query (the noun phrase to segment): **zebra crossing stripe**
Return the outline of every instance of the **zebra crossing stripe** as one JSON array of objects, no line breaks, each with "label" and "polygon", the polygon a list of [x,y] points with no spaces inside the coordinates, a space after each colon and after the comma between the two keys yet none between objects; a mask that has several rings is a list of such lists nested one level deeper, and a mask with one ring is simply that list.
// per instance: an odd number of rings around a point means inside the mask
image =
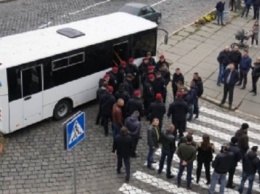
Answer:
[{"label": "zebra crossing stripe", "polygon": [[[233,132],[235,135],[235,132],[239,129],[236,126],[232,125],[219,121],[215,120],[211,118],[207,117],[201,115],[198,119],[198,121],[199,121],[213,125],[226,130]],[[260,135],[256,133],[249,130],[248,131],[248,136],[253,139],[259,140],[260,139]]]},{"label": "zebra crossing stripe", "polygon": [[140,181],[151,185],[159,189],[161,189],[170,193],[177,194],[183,193],[188,194],[199,194],[196,192],[190,191],[186,189],[182,188],[178,188],[177,185],[168,182],[151,175],[145,173],[140,171],[136,171],[133,175],[136,179]]},{"label": "zebra crossing stripe", "polygon": [[125,194],[152,194],[144,190],[142,190],[128,184],[124,183],[119,189],[119,191]]},{"label": "zebra crossing stripe", "polygon": [[239,124],[239,126],[243,123],[248,123],[250,127],[260,131],[260,125],[253,122],[247,121],[243,119],[233,116],[232,116],[229,114],[227,114],[213,110],[205,107],[201,107],[200,110],[200,112],[206,113],[210,115],[211,115],[227,120],[229,120],[235,123]]},{"label": "zebra crossing stripe", "polygon": [[[204,183],[206,183],[206,179],[202,177],[200,178],[200,184],[198,184],[198,186],[205,189],[209,189],[209,185],[203,184]],[[230,189],[226,188],[228,189],[225,189],[225,194],[238,194],[238,192],[234,190]],[[171,171],[175,176],[176,178],[178,173],[178,168],[173,167],[172,166]],[[155,170],[158,170],[159,168],[159,162],[155,163],[153,163],[152,166]],[[186,177],[187,173],[185,170],[182,177]],[[167,166],[165,165],[164,164],[163,172],[166,172],[166,170],[165,170]],[[216,187],[216,191],[219,190],[219,186],[220,187],[217,183]],[[183,189],[187,191],[184,193],[186,194],[186,192],[187,192],[189,191],[183,188]],[[201,184],[202,181],[203,183]],[[174,182],[173,184],[175,184]],[[146,166],[146,163],[145,164]]]},{"label": "zebra crossing stripe", "polygon": [[[241,179],[242,178],[236,175],[234,175],[233,180],[234,183],[238,185],[240,185]],[[176,154],[175,153],[173,157],[173,161],[174,161],[179,164],[180,160]],[[155,153],[156,155],[161,156],[161,152],[157,150]],[[197,169],[197,164],[195,161],[193,164],[193,168],[196,169]],[[260,189],[257,187],[252,188],[256,191],[260,192]],[[157,167],[155,167],[158,171],[159,163],[158,161],[157,163],[155,163]],[[205,170],[206,169],[202,168],[202,172],[205,172]],[[213,170],[211,167],[211,175],[213,171]],[[164,167],[165,169],[167,168],[165,167]],[[174,168],[171,169],[174,170]],[[195,172],[195,170],[192,171]],[[176,175],[178,173],[177,171]]]},{"label": "zebra crossing stripe", "polygon": [[[194,123],[187,122],[187,128],[193,129],[194,131],[198,131],[203,133],[210,134],[210,135],[224,140],[228,142],[230,142],[230,140],[232,136],[228,134],[222,132],[216,131],[218,130],[213,130],[210,128],[205,127]],[[258,145],[258,143],[255,143],[249,142],[249,146],[251,147],[255,145]]]}]

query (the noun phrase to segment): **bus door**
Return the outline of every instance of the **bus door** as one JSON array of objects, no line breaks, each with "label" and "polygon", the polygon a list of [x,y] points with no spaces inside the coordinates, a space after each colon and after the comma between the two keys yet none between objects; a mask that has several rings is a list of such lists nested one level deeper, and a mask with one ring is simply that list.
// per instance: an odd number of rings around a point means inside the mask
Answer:
[{"label": "bus door", "polygon": [[26,126],[39,121],[42,119],[43,94],[42,91],[43,86],[42,75],[43,71],[42,69],[42,65],[37,65],[39,66],[35,66],[24,69],[21,71],[22,85],[22,90],[23,102],[22,100],[23,106],[23,112],[24,126]]},{"label": "bus door", "polygon": [[113,61],[115,66],[120,66],[120,62],[123,60],[127,62],[128,60],[129,55],[128,57],[128,55],[129,43],[127,39],[126,41],[120,42],[113,45],[113,53],[114,51]]}]

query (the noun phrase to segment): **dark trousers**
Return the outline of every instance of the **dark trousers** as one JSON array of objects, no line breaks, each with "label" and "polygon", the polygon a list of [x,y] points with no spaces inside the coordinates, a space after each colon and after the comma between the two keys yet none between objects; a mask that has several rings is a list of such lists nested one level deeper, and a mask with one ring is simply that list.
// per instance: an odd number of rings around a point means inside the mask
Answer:
[{"label": "dark trousers", "polygon": [[243,10],[242,13],[241,17],[245,16],[244,15],[245,14],[247,15],[245,15],[247,18],[251,5],[245,5]]},{"label": "dark trousers", "polygon": [[139,138],[135,136],[131,136],[132,138],[132,147],[131,156],[136,156],[136,150]]},{"label": "dark trousers", "polygon": [[210,183],[210,161],[202,162],[203,161],[198,161],[197,166],[196,177],[197,175],[197,182],[199,182],[201,175],[202,165],[204,164],[205,171],[206,177],[207,182]]},{"label": "dark trousers", "polygon": [[240,77],[239,84],[242,84],[244,88],[246,86],[247,82],[247,77],[248,71],[241,70],[239,71],[240,73]]},{"label": "dark trousers", "polygon": [[142,103],[144,103],[144,107],[146,116],[148,116],[148,109],[150,105],[153,101],[153,99],[148,98],[144,98],[144,102]]},{"label": "dark trousers", "polygon": [[147,158],[147,167],[151,168],[152,167],[153,157],[155,150],[155,148],[149,147]]},{"label": "dark trousers", "polygon": [[126,174],[126,179],[129,180],[130,176],[130,157],[117,156],[117,172],[121,172],[120,171],[122,167],[122,162],[124,161],[125,168]]},{"label": "dark trousers", "polygon": [[122,126],[116,123],[112,123],[113,135],[114,139],[120,132],[120,130]]},{"label": "dark trousers", "polygon": [[228,181],[227,185],[230,186],[234,185],[233,184],[233,178],[235,173],[236,167],[237,166],[233,166],[229,169],[228,173],[229,173]]},{"label": "dark trousers", "polygon": [[108,134],[108,130],[109,132],[108,128],[109,120],[110,120],[110,116],[108,116],[102,115],[101,117],[102,121],[101,121],[103,125],[104,129],[104,132],[107,137]]},{"label": "dark trousers", "polygon": [[166,103],[167,91],[164,91],[163,94],[163,103]]},{"label": "dark trousers", "polygon": [[178,89],[176,85],[174,85],[172,89],[173,91],[173,99],[177,98],[176,97],[177,91]]},{"label": "dark trousers", "polygon": [[224,24],[223,21],[223,10],[222,12],[218,11],[217,12],[217,22],[219,26],[219,24],[223,25]]},{"label": "dark trousers", "polygon": [[181,183],[181,179],[183,172],[186,166],[187,170],[187,178],[186,176],[187,183],[187,187],[190,187],[191,185],[191,178],[193,166],[193,163],[190,163],[185,166],[182,165],[180,161],[179,168],[179,169],[177,177],[177,184],[180,185]]},{"label": "dark trousers", "polygon": [[258,34],[253,34],[251,37],[251,43],[253,46],[255,40],[256,44],[257,46],[258,44]]},{"label": "dark trousers", "polygon": [[229,85],[225,83],[224,86],[224,91],[223,98],[221,104],[224,104],[226,100],[227,96],[228,95],[229,95],[229,99],[228,101],[229,105],[232,105],[233,99],[234,85]]},{"label": "dark trousers", "polygon": [[229,5],[231,9],[231,11],[235,11],[236,13],[237,7],[235,3],[235,0],[230,0],[230,5]]},{"label": "dark trousers", "polygon": [[259,7],[254,5],[253,8],[254,13],[253,18],[253,19],[257,19],[258,21],[259,17]]},{"label": "dark trousers", "polygon": [[[96,119],[96,124],[98,125],[100,121],[101,117],[101,115],[100,106],[98,112]],[[101,124],[102,124],[102,123],[101,122]]]},{"label": "dark trousers", "polygon": [[198,104],[199,98],[196,98],[195,103],[194,101],[194,106],[193,115],[194,113],[197,117],[199,114],[199,102]]},{"label": "dark trousers", "polygon": [[157,171],[161,172],[163,169],[166,156],[167,158],[167,165],[166,176],[170,176],[171,174],[171,169],[173,154],[173,152],[170,152],[162,149],[161,152],[162,152],[161,155],[159,166],[159,170]]},{"label": "dark trousers", "polygon": [[186,128],[186,118],[182,120],[173,120],[172,123],[175,127],[176,130],[174,132],[175,138],[177,135],[177,129],[179,133],[179,137],[183,137],[183,133],[185,132]]},{"label": "dark trousers", "polygon": [[255,94],[257,93],[257,82],[259,78],[259,77],[252,76],[252,89]]}]

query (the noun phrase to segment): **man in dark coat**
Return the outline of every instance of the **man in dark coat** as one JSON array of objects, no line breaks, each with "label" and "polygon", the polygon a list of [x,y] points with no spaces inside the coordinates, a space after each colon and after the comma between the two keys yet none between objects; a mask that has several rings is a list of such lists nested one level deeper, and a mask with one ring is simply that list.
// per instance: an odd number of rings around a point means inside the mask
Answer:
[{"label": "man in dark coat", "polygon": [[108,128],[109,120],[111,120],[112,114],[112,108],[115,102],[116,102],[115,98],[112,94],[113,92],[113,88],[112,86],[108,86],[107,88],[107,92],[106,92],[101,96],[100,101],[100,109],[102,122],[104,129],[105,136],[108,136]]},{"label": "man in dark coat", "polygon": [[176,68],[175,73],[173,75],[172,82],[173,98],[175,99],[178,88],[177,84],[180,82],[183,84],[184,84],[184,77],[180,71],[180,68]]},{"label": "man in dark coat", "polygon": [[237,144],[238,140],[236,137],[232,137],[231,140],[230,144],[229,142],[229,147],[230,151],[233,155],[232,156],[232,163],[231,167],[228,172],[229,173],[229,177],[228,179],[227,186],[225,187],[233,189],[236,187],[233,184],[233,178],[236,170],[237,164],[241,159],[241,153],[239,148]]},{"label": "man in dark coat", "polygon": [[244,123],[240,126],[242,127],[235,133],[235,136],[238,140],[238,146],[243,157],[246,154],[249,148],[249,139],[247,134],[249,127],[250,126],[246,123]]},{"label": "man in dark coat", "polygon": [[166,64],[162,64],[161,68],[159,70],[161,73],[162,78],[164,79],[165,85],[165,94],[162,96],[164,97],[163,101],[164,103],[166,102],[167,92],[167,87],[171,79],[170,71],[169,70]]},{"label": "man in dark coat", "polygon": [[242,83],[243,82],[242,88],[240,89],[244,89],[246,88],[247,80],[247,75],[251,67],[252,59],[249,57],[248,52],[249,51],[245,50],[241,59],[241,61],[239,69],[239,73],[240,73],[239,77],[240,79],[238,84],[236,85],[240,86]]},{"label": "man in dark coat", "polygon": [[166,97],[166,89],[165,80],[163,79],[160,71],[157,71],[156,73],[156,77],[153,84],[154,88],[154,90],[155,94],[159,93],[162,94],[164,100]]},{"label": "man in dark coat", "polygon": [[153,83],[155,78],[154,75],[150,74],[149,76],[148,74],[148,80],[144,83],[143,90],[144,106],[146,112],[146,116],[148,116],[148,109],[151,103],[154,101],[155,95]]},{"label": "man in dark coat", "polygon": [[223,75],[226,68],[230,62],[230,53],[229,46],[226,46],[224,50],[220,52],[217,58],[217,60],[219,63],[219,72],[217,81],[217,85],[220,86],[221,86],[221,84],[223,80]]},{"label": "man in dark coat", "polygon": [[251,149],[251,151],[247,153],[243,159],[243,163],[242,161],[243,167],[243,171],[242,176],[241,183],[238,190],[239,192],[239,194],[242,194],[244,189],[244,184],[248,178],[249,184],[247,191],[247,194],[251,194],[254,192],[252,192],[255,176],[255,175],[258,170],[258,174],[260,174],[260,169],[259,164],[260,166],[260,161],[258,157],[257,156],[257,152],[258,146],[253,146]]},{"label": "man in dark coat", "polygon": [[195,72],[193,75],[193,80],[191,80],[195,82],[195,86],[196,86],[198,90],[197,91],[197,96],[199,96],[195,99],[194,104],[194,114],[196,115],[195,118],[198,118],[199,114],[199,99],[203,94],[204,91],[203,82],[198,72]]},{"label": "man in dark coat", "polygon": [[[97,91],[97,101],[100,103],[101,96],[105,93],[107,92],[107,88],[108,84],[107,82],[103,82],[103,84]],[[100,110],[101,110],[100,104],[99,103],[99,108],[98,113],[96,119],[96,125],[100,125],[99,124],[101,118],[101,114]]]},{"label": "man in dark coat", "polygon": [[166,60],[164,56],[165,55],[160,55],[159,60],[156,64],[156,71],[159,71],[164,64],[169,68],[169,64]]},{"label": "man in dark coat", "polygon": [[154,152],[155,152],[158,147],[159,149],[159,140],[160,136],[158,127],[159,123],[159,119],[158,118],[154,118],[151,125],[148,127],[147,134],[147,140],[149,149],[147,157],[147,168],[154,170],[153,166],[152,168],[153,158]]},{"label": "man in dark coat", "polygon": [[146,79],[145,76],[147,74],[148,70],[148,66],[150,66],[149,61],[150,60],[146,57],[145,57],[140,65],[139,64],[138,71],[141,81],[142,85],[145,79]]},{"label": "man in dark coat", "polygon": [[127,61],[129,61],[127,66],[126,67],[126,74],[130,74],[134,77],[133,80],[133,86],[135,90],[139,88],[139,82],[140,82],[138,70],[137,66],[134,63],[134,58],[129,58],[129,60]]},{"label": "man in dark coat", "polygon": [[131,74],[127,74],[125,79],[123,83],[124,84],[124,88],[129,94],[131,97],[133,94],[133,90],[134,92],[133,85],[133,76]]},{"label": "man in dark coat", "polygon": [[188,106],[186,102],[182,99],[182,93],[177,92],[176,98],[175,101],[171,104],[168,110],[167,116],[169,117],[172,116],[172,123],[175,127],[175,132],[174,134],[176,138],[177,136],[177,130],[176,132],[177,128],[179,132],[179,138],[183,137],[183,133],[185,132],[186,124],[186,119],[188,111]]},{"label": "man in dark coat", "polygon": [[110,76],[110,80],[109,84],[111,84],[112,88],[113,86],[114,92],[113,94],[117,91],[119,83],[118,80],[119,82],[119,75],[118,71],[119,71],[118,67],[114,66],[115,67],[112,67],[111,71],[108,72],[109,76]]},{"label": "man in dark coat", "polygon": [[126,127],[122,127],[120,131],[120,134],[115,137],[114,140],[113,144],[113,148],[112,152],[117,154],[117,173],[120,174],[121,172],[122,164],[122,160],[124,161],[125,171],[126,169],[126,174],[125,181],[128,182],[129,182],[130,176],[130,159],[132,148],[132,142],[131,137],[128,133],[128,129]]},{"label": "man in dark coat", "polygon": [[159,133],[161,133],[162,125],[163,121],[163,117],[166,112],[166,106],[162,101],[162,95],[159,93],[157,93],[155,97],[155,102],[151,103],[148,110],[148,113],[151,124],[154,118],[158,118],[159,120]]},{"label": "man in dark coat", "polygon": [[131,116],[134,112],[134,111],[138,111],[140,113],[139,120],[139,121],[141,120],[141,116],[145,115],[144,114],[144,111],[143,102],[141,98],[141,91],[139,90],[135,90],[132,98],[130,98],[130,99],[126,105],[126,114],[127,116]]},{"label": "man in dark coat", "polygon": [[141,123],[138,119],[140,115],[141,114],[137,111],[133,111],[135,112],[129,117],[125,120],[125,128],[126,126],[132,139],[132,148],[131,157],[137,158],[136,150],[138,142],[140,135],[141,127]]},{"label": "man in dark coat", "polygon": [[239,79],[239,76],[237,70],[235,68],[234,64],[230,64],[229,66],[230,67],[226,69],[224,73],[224,88],[223,97],[220,106],[224,106],[223,105],[225,102],[228,94],[229,96],[229,109],[232,109],[233,95],[235,85]]},{"label": "man in dark coat", "polygon": [[162,132],[161,136],[162,146],[161,151],[161,155],[158,172],[160,175],[162,171],[163,170],[165,158],[167,157],[167,163],[166,178],[170,179],[174,177],[171,172],[171,167],[172,163],[173,155],[176,150],[175,138],[173,134],[174,130],[175,130],[174,125],[170,124],[171,125],[168,125],[166,130]]},{"label": "man in dark coat", "polygon": [[127,64],[126,61],[122,61],[121,60],[119,69],[118,74],[119,74],[118,77],[118,84],[122,83],[124,80],[126,76],[126,68]]},{"label": "man in dark coat", "polygon": [[233,63],[235,66],[235,68],[237,71],[240,64],[242,56],[241,52],[239,51],[239,47],[237,46],[236,45],[230,53],[230,63]]}]

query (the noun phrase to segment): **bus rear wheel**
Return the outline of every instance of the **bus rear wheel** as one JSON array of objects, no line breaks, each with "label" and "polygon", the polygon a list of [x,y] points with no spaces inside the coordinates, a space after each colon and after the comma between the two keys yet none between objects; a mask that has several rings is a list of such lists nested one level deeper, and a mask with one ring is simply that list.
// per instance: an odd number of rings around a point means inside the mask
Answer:
[{"label": "bus rear wheel", "polygon": [[55,107],[54,111],[53,116],[55,120],[59,120],[65,117],[71,112],[72,108],[71,103],[67,100],[62,100],[58,102]]}]

